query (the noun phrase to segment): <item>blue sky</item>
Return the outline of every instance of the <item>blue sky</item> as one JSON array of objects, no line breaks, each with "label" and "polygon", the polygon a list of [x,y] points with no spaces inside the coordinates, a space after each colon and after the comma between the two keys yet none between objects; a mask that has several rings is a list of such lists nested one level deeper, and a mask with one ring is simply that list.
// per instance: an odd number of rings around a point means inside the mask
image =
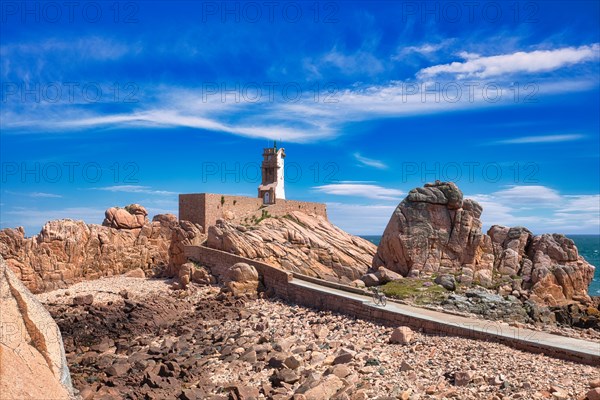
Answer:
[{"label": "blue sky", "polygon": [[456,181],[467,197],[475,198],[485,207],[482,219],[486,228],[493,224],[524,225],[536,232],[600,233],[600,73],[600,9],[598,1],[500,2],[399,2],[388,1],[350,2],[77,2],[75,7],[59,2],[2,2],[0,6],[1,150],[0,227],[24,226],[28,235],[36,234],[46,220],[69,217],[99,224],[107,207],[137,202],[147,207],[150,213],[177,212],[177,193],[208,192],[255,196],[262,148],[276,140],[287,149],[287,198],[327,202],[330,220],[354,234],[381,234],[393,210],[410,189],[436,179]]}]

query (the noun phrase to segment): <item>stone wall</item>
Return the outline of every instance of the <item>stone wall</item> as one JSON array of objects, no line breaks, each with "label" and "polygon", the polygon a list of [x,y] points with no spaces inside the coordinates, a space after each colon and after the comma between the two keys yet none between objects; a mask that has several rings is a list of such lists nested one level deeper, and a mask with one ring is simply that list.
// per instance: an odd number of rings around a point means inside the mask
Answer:
[{"label": "stone wall", "polygon": [[234,221],[241,224],[251,222],[252,217],[260,218],[264,210],[273,216],[282,216],[288,214],[292,211],[299,211],[309,214],[319,215],[327,218],[326,206],[322,203],[308,202],[289,200],[277,200],[276,204],[264,206],[261,198],[204,193],[197,194],[179,194],[179,219],[193,222],[205,227],[205,231],[219,219]]},{"label": "stone wall", "polygon": [[600,361],[600,357],[574,350],[564,351],[554,347],[550,347],[536,339],[536,331],[518,329],[512,330],[510,336],[502,333],[510,328],[495,321],[484,321],[478,326],[470,325],[467,321],[463,324],[438,321],[425,315],[406,315],[373,305],[362,300],[346,298],[335,293],[328,293],[326,288],[319,290],[296,284],[294,280],[288,283],[284,298],[293,303],[317,309],[335,312],[393,327],[402,326],[408,326],[416,330],[420,330],[429,334],[455,336],[478,340],[498,342],[517,349],[586,364],[597,365]]},{"label": "stone wall", "polygon": [[[467,323],[462,324],[439,321],[423,312],[423,315],[408,315],[395,312],[388,308],[381,308],[361,299],[351,298],[335,293],[336,289],[358,294],[361,290],[343,285],[306,277],[284,271],[265,263],[256,261],[218,250],[200,246],[186,246],[185,251],[188,258],[201,263],[210,268],[214,275],[220,276],[227,267],[239,262],[244,262],[254,266],[259,273],[267,290],[278,297],[296,304],[317,309],[335,312],[389,326],[407,326],[431,334],[438,334],[463,337],[473,339],[498,342],[522,350],[577,362],[596,365],[600,362],[600,357],[580,352],[576,350],[564,351],[554,347],[550,347],[535,339],[536,331],[520,330],[511,331],[511,335],[502,334],[503,330],[509,328],[493,321],[485,321],[482,327],[478,328]],[[312,288],[301,284],[299,280],[317,283],[321,288]],[[294,280],[294,276],[300,279]]]},{"label": "stone wall", "polygon": [[265,287],[272,290],[278,296],[285,298],[287,297],[288,284],[293,278],[292,273],[277,268],[268,264],[258,261],[238,256],[233,254],[202,246],[186,246],[185,252],[189,259],[200,263],[210,269],[212,274],[220,278],[228,267],[239,262],[243,262],[254,266],[261,277]]}]

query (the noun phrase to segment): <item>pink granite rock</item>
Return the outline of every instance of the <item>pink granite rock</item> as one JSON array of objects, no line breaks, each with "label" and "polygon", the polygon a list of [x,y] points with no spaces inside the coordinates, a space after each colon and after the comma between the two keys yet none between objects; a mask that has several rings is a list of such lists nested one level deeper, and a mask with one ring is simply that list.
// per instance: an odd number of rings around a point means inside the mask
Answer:
[{"label": "pink granite rock", "polygon": [[588,287],[594,275],[594,267],[582,258],[572,240],[560,234],[546,234],[535,236],[525,227],[511,228],[495,225],[489,229],[487,235],[482,234],[480,216],[483,211],[481,206],[472,200],[464,199],[461,191],[454,183],[437,181],[411,191],[395,210],[385,230],[373,261],[373,271],[381,266],[409,277],[419,276],[424,273],[460,275],[460,283],[477,284],[488,287],[496,285],[503,294],[511,293],[515,290],[526,290],[531,295],[531,299],[549,305],[557,305],[572,301],[589,303]]},{"label": "pink granite rock", "polygon": [[3,329],[3,334],[0,334],[0,397],[4,399],[73,399],[73,390],[61,334],[57,325],[42,304],[33,296],[5,263],[4,259],[0,256],[0,295],[2,307],[0,314],[0,325]]},{"label": "pink granite rock", "polygon": [[[138,229],[119,229],[67,219],[50,221],[45,224],[38,235],[26,239],[23,228],[0,230],[0,254],[12,270],[25,284],[34,293],[60,288],[82,280],[96,279],[102,276],[118,275],[139,268],[146,274],[153,274],[155,269],[163,268],[166,276],[176,276],[178,267],[187,261],[183,251],[184,246],[190,244],[199,244],[205,239],[200,226],[186,221],[178,222],[175,215],[157,215],[151,223],[147,221]],[[145,216],[141,206],[132,209],[136,216]]]},{"label": "pink granite rock", "polygon": [[283,269],[329,280],[340,281],[348,284],[364,275],[371,263],[376,246],[367,240],[347,233],[329,222],[326,218],[294,211],[284,218],[266,218],[258,223],[247,226],[237,225],[223,220],[208,229],[207,246],[213,248],[276,265]]}]

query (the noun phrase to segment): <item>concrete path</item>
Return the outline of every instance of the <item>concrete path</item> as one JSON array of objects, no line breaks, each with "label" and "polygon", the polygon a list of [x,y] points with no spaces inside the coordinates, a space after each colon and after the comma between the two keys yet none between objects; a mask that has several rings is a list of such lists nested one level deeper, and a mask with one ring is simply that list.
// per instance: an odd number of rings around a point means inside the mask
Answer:
[{"label": "concrete path", "polygon": [[424,322],[431,321],[458,328],[455,332],[460,332],[467,328],[472,331],[484,333],[486,338],[519,348],[532,350],[552,356],[566,358],[560,355],[573,355],[572,359],[580,359],[585,362],[593,365],[600,366],[600,342],[594,342],[585,340],[570,338],[538,331],[513,327],[506,324],[474,318],[469,318],[396,303],[388,301],[387,306],[383,308],[375,305],[370,297],[324,286],[296,278],[288,284],[301,286],[316,291],[331,294],[345,298],[362,301],[367,306],[392,312]]}]

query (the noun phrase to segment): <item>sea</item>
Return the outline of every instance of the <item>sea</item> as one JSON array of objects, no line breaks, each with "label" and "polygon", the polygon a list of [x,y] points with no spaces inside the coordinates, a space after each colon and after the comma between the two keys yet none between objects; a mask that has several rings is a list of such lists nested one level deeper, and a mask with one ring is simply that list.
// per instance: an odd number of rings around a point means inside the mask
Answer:
[{"label": "sea", "polygon": [[[585,235],[579,234],[581,235],[566,235],[573,240],[578,249],[580,255],[584,257],[588,262],[596,267],[595,276],[589,287],[589,294],[593,296],[600,296],[600,235]],[[364,236],[360,236],[366,239],[377,245],[378,245],[382,236],[369,235]]]}]

